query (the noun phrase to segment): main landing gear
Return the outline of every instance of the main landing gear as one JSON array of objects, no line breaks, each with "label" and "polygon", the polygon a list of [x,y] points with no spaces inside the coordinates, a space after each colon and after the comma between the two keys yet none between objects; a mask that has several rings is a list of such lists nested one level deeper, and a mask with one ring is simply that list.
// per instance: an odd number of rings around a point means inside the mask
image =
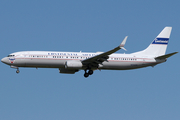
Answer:
[{"label": "main landing gear", "polygon": [[85,78],[89,77],[88,76],[93,74],[93,70],[89,69],[87,73],[87,69],[86,68],[84,75]]}]

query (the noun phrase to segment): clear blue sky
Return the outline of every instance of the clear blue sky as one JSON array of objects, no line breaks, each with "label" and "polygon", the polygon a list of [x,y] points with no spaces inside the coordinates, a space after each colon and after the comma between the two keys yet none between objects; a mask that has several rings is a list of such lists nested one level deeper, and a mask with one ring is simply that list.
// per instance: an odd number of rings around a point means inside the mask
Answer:
[{"label": "clear blue sky", "polygon": [[[20,74],[16,74],[15,70],[0,62],[0,120],[180,120],[180,74],[179,53],[168,59],[168,61],[153,68],[149,67],[135,70],[123,71],[96,71],[93,75],[86,79],[83,77],[84,71],[81,71],[73,75],[58,74],[58,69],[50,69],[20,68]],[[136,0],[93,0],[89,1],[81,0],[32,0],[28,1],[24,0],[10,0],[6,1],[2,0],[0,3],[0,59],[13,52],[37,50],[46,51],[82,51],[86,52],[107,51],[117,46],[127,34],[129,36],[125,47],[128,51],[125,53],[132,53],[146,48],[165,26],[171,26],[173,27],[167,51],[169,53],[179,51],[180,39],[180,14],[180,0],[156,0],[152,1]],[[125,51],[121,50],[117,53],[124,53]]]}]

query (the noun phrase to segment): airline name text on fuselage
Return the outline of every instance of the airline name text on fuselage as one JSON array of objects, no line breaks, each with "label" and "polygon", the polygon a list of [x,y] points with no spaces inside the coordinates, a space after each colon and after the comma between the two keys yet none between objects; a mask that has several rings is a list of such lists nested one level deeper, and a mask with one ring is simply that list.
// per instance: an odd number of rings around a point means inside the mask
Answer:
[{"label": "airline name text on fuselage", "polygon": [[79,54],[75,53],[58,53],[54,52],[52,53],[48,53],[48,55],[57,55],[70,56],[95,56],[97,54],[93,54],[83,53]]}]

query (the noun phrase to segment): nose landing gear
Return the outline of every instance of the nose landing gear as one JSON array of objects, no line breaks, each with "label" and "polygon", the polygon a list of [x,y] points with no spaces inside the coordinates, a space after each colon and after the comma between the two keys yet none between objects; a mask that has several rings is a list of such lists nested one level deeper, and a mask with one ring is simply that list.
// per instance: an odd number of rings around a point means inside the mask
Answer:
[{"label": "nose landing gear", "polygon": [[16,72],[18,75],[19,71],[20,73],[19,68],[17,68]]},{"label": "nose landing gear", "polygon": [[18,67],[16,66],[11,66],[9,67],[17,69],[16,72],[18,74],[20,72]]}]

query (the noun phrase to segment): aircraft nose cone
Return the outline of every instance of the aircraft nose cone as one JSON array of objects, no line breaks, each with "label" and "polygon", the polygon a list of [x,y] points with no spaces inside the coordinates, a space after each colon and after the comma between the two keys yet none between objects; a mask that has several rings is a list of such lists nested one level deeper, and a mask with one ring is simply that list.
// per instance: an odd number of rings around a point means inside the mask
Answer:
[{"label": "aircraft nose cone", "polygon": [[6,63],[6,58],[2,58],[1,61],[1,62]]}]

